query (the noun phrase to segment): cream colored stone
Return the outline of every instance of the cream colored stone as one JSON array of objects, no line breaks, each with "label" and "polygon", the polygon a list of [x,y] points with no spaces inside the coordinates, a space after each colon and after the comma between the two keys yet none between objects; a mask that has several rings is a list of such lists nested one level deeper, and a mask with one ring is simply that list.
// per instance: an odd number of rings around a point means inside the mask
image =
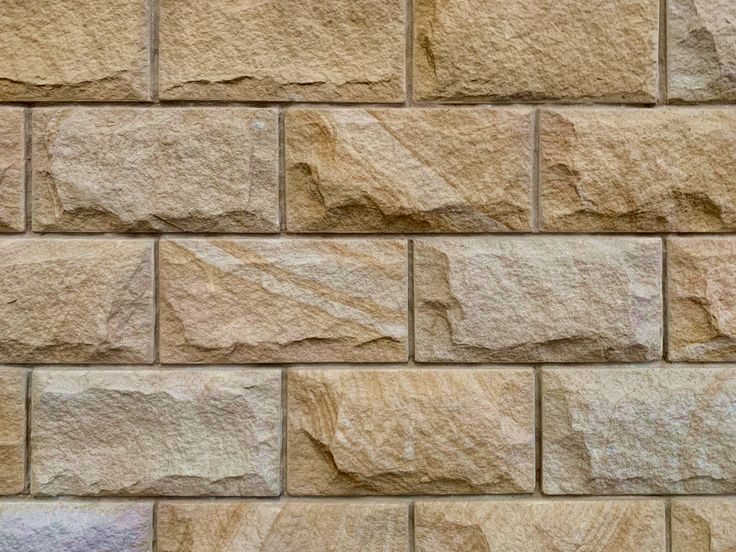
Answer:
[{"label": "cream colored stone", "polygon": [[164,240],[160,247],[160,341],[162,361],[166,363],[253,362],[400,362],[407,359],[407,249],[404,240],[323,240],[215,239],[209,240]]},{"label": "cream colored stone", "polygon": [[667,41],[668,65],[668,95],[671,100],[689,102],[716,101],[736,101],[736,4],[731,0],[669,0]]},{"label": "cream colored stone", "polygon": [[446,361],[481,362],[570,362],[627,360],[640,361],[658,358],[661,353],[662,309],[661,278],[661,241],[653,238],[527,237],[446,238],[417,240],[414,249],[414,289],[416,358],[423,362]]},{"label": "cream colored stone", "polygon": [[162,99],[339,101],[390,102],[402,101],[404,96],[404,0],[364,0],[360,2],[346,2],[342,0],[285,0],[277,2],[257,0],[160,0],[160,87]]},{"label": "cream colored stone", "polygon": [[0,495],[21,493],[25,486],[26,425],[26,370],[4,367],[0,367]]},{"label": "cream colored stone", "polygon": [[542,380],[543,489],[546,494],[644,494],[733,493],[736,489],[736,425],[733,420],[736,401],[736,368],[713,366],[650,366],[612,366],[568,368],[544,368]]},{"label": "cream colored stone", "polygon": [[531,111],[518,109],[332,109],[288,111],[286,117],[286,197],[288,230],[298,232],[474,232],[530,229],[530,199],[532,150]]},{"label": "cream colored stone", "polygon": [[285,552],[289,551],[308,552],[408,552],[408,508],[405,504],[305,502],[220,502],[216,503],[164,502],[159,504],[157,514],[157,548],[159,552]]},{"label": "cream colored stone", "polygon": [[24,143],[25,139],[23,110],[18,108],[1,108],[0,113],[0,232],[6,232],[23,231],[25,224],[25,184]]},{"label": "cream colored stone", "polygon": [[690,361],[736,361],[736,238],[722,237],[718,238],[671,238],[667,241],[668,355],[671,360]]},{"label": "cream colored stone", "polygon": [[736,111],[728,109],[563,109],[541,112],[540,175],[542,228],[551,231],[692,232],[709,231],[731,231],[736,229],[736,188],[733,183],[736,169]]},{"label": "cream colored stone", "polygon": [[694,498],[672,500],[672,552],[732,552],[736,550],[736,500],[715,498],[711,499]]},{"label": "cream colored stone", "polygon": [[153,358],[154,307],[153,243],[149,240],[13,239],[0,242],[0,356],[0,362],[90,363],[152,362]]},{"label": "cream colored stone", "polygon": [[571,552],[575,551],[606,552],[665,552],[666,548],[664,502],[656,500],[534,501],[474,502],[417,502],[414,512],[417,552]]},{"label": "cream colored stone", "polygon": [[414,0],[414,97],[421,100],[466,101],[587,99],[597,101],[651,103],[655,101],[657,84],[658,0],[618,0],[614,2],[588,2],[577,0],[535,0],[509,2],[504,0]]},{"label": "cream colored stone", "polygon": [[33,226],[35,231],[119,231],[278,232],[278,121],[275,109],[220,108],[175,108],[159,109],[113,108],[90,109],[84,108],[44,109],[34,112],[33,190],[34,194]]},{"label": "cream colored stone", "polygon": [[31,489],[33,493],[48,495],[69,494],[73,495],[262,496],[278,495],[280,491],[281,408],[280,403],[281,376],[279,371],[251,370],[178,370],[35,370],[32,378]]},{"label": "cream colored stone", "polygon": [[288,425],[287,470],[288,492],[293,495],[436,494],[480,494],[533,492],[535,484],[534,403],[534,379],[532,370],[447,369],[338,370],[291,370],[288,374]]},{"label": "cream colored stone", "polygon": [[0,19],[0,101],[74,101],[97,100],[149,100],[149,37],[147,0],[3,0]]}]

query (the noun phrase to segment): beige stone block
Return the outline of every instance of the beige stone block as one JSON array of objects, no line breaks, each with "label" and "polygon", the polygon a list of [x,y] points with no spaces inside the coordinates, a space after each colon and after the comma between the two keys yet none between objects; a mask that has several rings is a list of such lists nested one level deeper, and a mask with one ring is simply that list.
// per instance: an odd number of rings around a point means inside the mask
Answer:
[{"label": "beige stone block", "polygon": [[736,549],[736,501],[732,498],[685,498],[672,500],[672,552],[730,552]]},{"label": "beige stone block", "polygon": [[0,495],[21,493],[25,487],[26,449],[26,370],[4,367],[0,367]]},{"label": "beige stone block", "polygon": [[24,126],[24,110],[19,108],[1,108],[0,113],[0,232],[14,232],[23,231],[25,224],[25,171],[24,148],[25,135]]}]

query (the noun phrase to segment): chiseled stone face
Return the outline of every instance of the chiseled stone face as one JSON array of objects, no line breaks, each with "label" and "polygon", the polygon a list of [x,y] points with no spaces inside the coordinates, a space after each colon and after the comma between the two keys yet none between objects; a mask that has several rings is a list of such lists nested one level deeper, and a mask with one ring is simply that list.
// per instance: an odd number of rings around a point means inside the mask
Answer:
[{"label": "chiseled stone face", "polygon": [[26,370],[5,367],[0,367],[0,494],[15,494],[23,491],[25,484],[26,423]]},{"label": "chiseled stone face", "polygon": [[285,0],[277,2],[252,0],[160,0],[160,86],[162,99],[176,99],[395,102],[404,100],[405,25],[403,0],[364,0],[360,2],[347,2],[343,0]]},{"label": "chiseled stone face", "polygon": [[32,456],[31,487],[34,494],[50,495],[65,494],[77,495],[262,496],[278,495],[280,491],[281,410],[280,403],[281,376],[279,371],[227,370],[182,370],[122,370],[108,371],[83,370],[34,371],[32,383],[33,417],[31,435]]},{"label": "chiseled stone face", "polygon": [[149,99],[149,37],[147,0],[3,0],[0,27],[0,101],[141,100]]},{"label": "chiseled stone face", "polygon": [[405,241],[395,240],[214,239],[210,240],[165,240],[160,244],[161,356],[164,363],[321,362],[401,362],[407,359],[407,250]]},{"label": "chiseled stone face", "polygon": [[671,100],[688,102],[719,101],[736,101],[736,4],[731,0],[669,0],[667,43],[668,61],[668,92]]},{"label": "chiseled stone face", "polygon": [[24,110],[17,108],[1,108],[0,113],[0,232],[22,231],[25,223],[24,178],[25,167],[24,162]]},{"label": "chiseled stone face", "polygon": [[540,142],[540,178],[542,227],[551,231],[695,232],[706,231],[731,231],[736,229],[736,189],[733,176],[736,172],[736,112],[731,109],[575,109],[542,110]]},{"label": "chiseled stone face", "polygon": [[422,239],[416,241],[414,251],[414,282],[417,359],[421,361],[510,362],[567,362],[628,360],[639,361],[658,358],[661,350],[662,301],[661,290],[661,243],[659,239],[644,238],[538,237],[526,236],[522,238],[505,237]]},{"label": "chiseled stone face", "polygon": [[291,231],[344,232],[474,232],[530,229],[531,153],[532,149],[531,112],[525,109],[455,109],[349,109],[293,110],[286,113],[286,179],[287,228]]},{"label": "chiseled stone face", "polygon": [[689,367],[669,366],[610,366],[571,368],[544,368],[542,381],[543,434],[543,486],[545,494],[693,494],[732,493],[736,491],[736,429],[733,406],[736,402],[736,368],[720,366]]},{"label": "chiseled stone face", "polygon": [[33,226],[35,231],[98,232],[102,231],[137,232],[163,231],[278,232],[278,123],[275,109],[219,108],[177,108],[155,109],[125,108],[68,108],[35,110],[34,115],[33,191],[34,195]]},{"label": "chiseled stone face", "polygon": [[417,552],[488,552],[492,551],[515,552],[570,552],[574,550],[588,550],[596,552],[665,552],[666,547],[664,502],[656,500],[533,501],[515,501],[437,502],[417,502],[414,512]]},{"label": "chiseled stone face", "polygon": [[531,370],[447,369],[403,369],[397,370],[291,370],[288,375],[288,417],[287,477],[289,493],[294,495],[433,494],[476,494],[533,492],[535,485],[534,413],[534,378]]},{"label": "chiseled stone face", "polygon": [[14,239],[0,241],[0,362],[100,363],[152,362],[153,358],[153,339],[155,310],[153,298],[153,243],[149,240]]},{"label": "chiseled stone face", "polygon": [[0,550],[10,552],[81,552],[104,551],[127,552],[150,552],[152,548],[152,527],[153,507],[151,503],[120,502],[52,502],[35,500],[26,501],[0,502]]},{"label": "chiseled stone face", "polygon": [[716,238],[670,238],[667,243],[668,275],[668,355],[671,360],[686,361],[736,361],[736,239],[728,237]]},{"label": "chiseled stone face", "polygon": [[352,552],[361,551],[406,552],[408,548],[408,507],[404,504],[325,502],[291,502],[242,502],[195,503],[191,502],[161,502],[157,510],[157,548],[159,552],[284,552],[288,551],[311,552]]},{"label": "chiseled stone face", "polygon": [[672,500],[672,552],[731,552],[736,550],[736,501],[732,498],[685,498]]},{"label": "chiseled stone face", "polygon": [[585,2],[578,0],[530,0],[525,2],[500,0],[415,0],[414,5],[414,95],[416,99],[448,101],[588,99],[592,100],[648,103],[655,101],[657,80],[658,0],[618,0],[614,2]]}]

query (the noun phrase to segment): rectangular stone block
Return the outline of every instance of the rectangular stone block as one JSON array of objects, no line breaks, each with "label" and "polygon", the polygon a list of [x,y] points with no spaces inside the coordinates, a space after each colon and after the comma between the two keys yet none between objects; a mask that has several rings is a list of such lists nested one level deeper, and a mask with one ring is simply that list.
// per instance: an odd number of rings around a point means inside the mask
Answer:
[{"label": "rectangular stone block", "polygon": [[164,363],[330,362],[404,362],[407,358],[407,245],[401,240],[277,240],[261,239],[241,240],[220,239],[216,240],[164,240],[160,247],[160,336],[161,358]]},{"label": "rectangular stone block", "polygon": [[364,0],[358,3],[339,0],[294,0],[275,2],[244,0],[160,0],[160,92],[163,99],[287,101],[400,102],[404,97],[405,24],[403,0]]},{"label": "rectangular stone block", "polygon": [[276,109],[223,108],[116,108],[81,108],[42,109],[34,111],[33,192],[33,227],[35,231],[94,232],[278,232],[278,212],[278,119]]},{"label": "rectangular stone block", "polygon": [[0,363],[116,363],[153,361],[153,340],[155,313],[153,294],[153,244],[151,240],[13,239],[0,242]]},{"label": "rectangular stone block", "polygon": [[149,84],[149,0],[3,0],[3,16],[0,20],[0,35],[4,38],[0,44],[0,101],[31,101],[146,100],[150,99]]},{"label": "rectangular stone block", "polygon": [[733,420],[736,401],[736,368],[713,365],[703,367],[649,365],[644,367],[620,366],[565,368],[544,368],[542,382],[543,487],[545,494],[715,494],[736,492],[736,425]]},{"label": "rectangular stone block", "polygon": [[280,493],[281,400],[281,375],[279,371],[254,370],[194,370],[181,368],[173,370],[35,370],[32,382],[31,489],[34,494],[48,495],[187,496],[272,496]]},{"label": "rectangular stone block", "polygon": [[685,498],[672,500],[672,552],[728,552],[736,550],[736,500],[732,498]]},{"label": "rectangular stone block", "polygon": [[470,502],[417,502],[414,511],[416,552],[480,552],[489,551],[518,552],[570,552],[574,550],[597,552],[666,552],[665,503],[659,500],[523,501],[514,500],[498,502],[484,501]]},{"label": "rectangular stone block", "polygon": [[311,552],[348,552],[363,551],[408,552],[408,506],[404,504],[310,502],[261,501],[257,502],[160,502],[157,509],[157,552],[284,552],[288,551]]},{"label": "rectangular stone block", "polygon": [[660,358],[662,337],[661,244],[660,239],[538,236],[520,237],[446,238],[417,240],[414,249],[414,291],[416,359],[423,362],[529,362],[640,361]]},{"label": "rectangular stone block", "polygon": [[403,369],[397,370],[309,370],[289,370],[288,375],[288,423],[287,470],[288,492],[293,495],[355,495],[532,493],[535,485],[534,375],[530,369],[489,370],[485,369]]},{"label": "rectangular stone block", "polygon": [[0,495],[16,494],[22,492],[25,486],[26,450],[26,384],[27,376],[25,370],[6,367],[0,367]]},{"label": "rectangular stone block", "polygon": [[25,171],[24,148],[25,137],[24,126],[24,110],[19,108],[0,108],[0,232],[18,232],[23,230],[25,225]]},{"label": "rectangular stone block", "polygon": [[575,109],[543,110],[541,114],[540,153],[541,224],[543,230],[571,232],[714,232],[736,230],[736,188],[733,183],[736,166],[736,111],[729,109],[689,109],[677,108],[647,109]]},{"label": "rectangular stone block", "polygon": [[613,2],[582,2],[578,0],[537,0],[510,2],[503,0],[414,0],[414,97],[419,100],[433,100],[453,102],[551,100],[582,100],[641,103],[655,103],[657,88],[658,0],[620,0]]},{"label": "rectangular stone block", "polygon": [[530,230],[530,199],[532,152],[532,113],[525,109],[484,109],[352,109],[291,110],[286,113],[286,197],[288,230],[294,232],[464,232]]}]

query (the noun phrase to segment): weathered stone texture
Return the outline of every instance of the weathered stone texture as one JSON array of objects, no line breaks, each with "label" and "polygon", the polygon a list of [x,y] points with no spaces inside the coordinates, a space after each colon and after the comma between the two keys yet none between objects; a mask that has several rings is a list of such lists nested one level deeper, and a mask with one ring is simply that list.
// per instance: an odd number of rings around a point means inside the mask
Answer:
[{"label": "weathered stone texture", "polygon": [[149,100],[149,37],[147,0],[3,0],[0,22],[0,101]]},{"label": "weathered stone texture", "polygon": [[153,338],[155,311],[153,297],[153,243],[148,240],[13,239],[0,242],[0,362],[103,363],[148,362],[153,361]]},{"label": "weathered stone texture", "polygon": [[288,551],[311,552],[359,552],[408,552],[408,507],[402,504],[305,502],[232,502],[207,503],[161,502],[157,512],[157,548],[159,552],[284,552]]},{"label": "weathered stone texture", "polygon": [[530,229],[530,197],[532,153],[531,111],[523,109],[368,109],[290,110],[286,116],[286,184],[287,226],[290,231],[347,232],[468,232]]},{"label": "weathered stone texture", "polygon": [[34,194],[33,225],[35,231],[127,231],[278,232],[278,123],[275,109],[216,108],[175,108],[159,109],[115,108],[90,109],[84,108],[45,109],[34,112],[33,190]]},{"label": "weathered stone texture", "polygon": [[559,231],[687,232],[714,231],[733,231],[736,227],[736,188],[733,183],[736,169],[736,111],[728,109],[620,109],[562,109],[542,112],[540,143],[541,155],[540,178],[542,225],[544,230]]},{"label": "weathered stone texture", "polygon": [[288,492],[295,495],[434,494],[480,494],[533,492],[535,485],[534,412],[534,378],[531,370],[444,369],[400,370],[305,370],[288,372],[288,417]]},{"label": "weathered stone texture", "polygon": [[278,495],[280,491],[281,410],[280,403],[281,378],[279,371],[217,370],[180,370],[34,371],[32,386],[31,492],[46,495],[64,494],[81,495],[179,495],[261,496]]},{"label": "weathered stone texture", "polygon": [[25,186],[24,143],[25,139],[24,126],[24,113],[22,109],[16,108],[1,108],[0,113],[0,232],[23,231],[25,223],[25,202],[24,198]]},{"label": "weathered stone texture", "polygon": [[534,501],[473,502],[417,502],[414,512],[417,552],[570,552],[574,551],[609,552],[665,552],[666,548],[664,502],[654,500],[565,501]]},{"label": "weathered stone texture", "polygon": [[672,552],[733,552],[736,548],[736,502],[733,498],[727,499],[717,499],[689,498],[672,500]]},{"label": "weathered stone texture", "polygon": [[161,357],[165,363],[252,362],[399,362],[407,359],[407,243],[399,240],[272,240],[266,239],[220,240],[165,240],[160,245]]},{"label": "weathered stone texture", "polygon": [[365,0],[361,2],[346,2],[342,0],[307,0],[272,2],[248,0],[219,0],[204,2],[197,0],[160,0],[160,86],[162,99],[201,99],[396,102],[404,98],[404,0]]},{"label": "weathered stone texture", "polygon": [[695,368],[685,366],[607,367],[544,369],[542,381],[543,488],[546,494],[688,494],[733,493],[736,489],[736,425],[733,420],[736,401],[736,370],[731,367],[708,366]]},{"label": "weathered stone texture", "polygon": [[414,97],[421,100],[464,101],[587,99],[596,101],[653,102],[656,98],[657,74],[658,0],[621,0],[614,2],[582,2],[578,0],[532,0],[524,2],[509,2],[505,0],[416,0],[414,4]]},{"label": "weathered stone texture", "polygon": [[661,240],[646,238],[622,238],[556,237],[535,237],[452,238],[417,240],[414,250],[414,276],[416,355],[419,361],[512,362],[640,361],[659,358],[661,350],[662,303],[661,286]]},{"label": "weathered stone texture", "polygon": [[0,495],[20,493],[24,489],[25,483],[26,425],[26,370],[4,367],[0,367]]}]

